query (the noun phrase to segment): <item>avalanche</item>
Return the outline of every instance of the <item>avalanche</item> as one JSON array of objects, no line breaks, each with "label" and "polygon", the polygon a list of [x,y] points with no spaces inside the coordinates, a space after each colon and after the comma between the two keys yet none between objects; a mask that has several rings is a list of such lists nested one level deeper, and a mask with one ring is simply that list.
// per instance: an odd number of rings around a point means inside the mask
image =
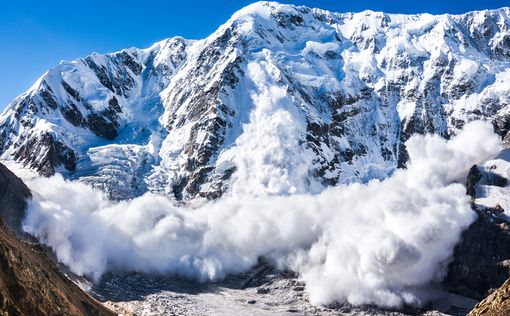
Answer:
[{"label": "avalanche", "polygon": [[[471,165],[492,157],[500,151],[499,138],[507,135],[510,125],[510,45],[510,8],[451,15],[402,15],[377,12],[341,13],[261,1],[241,10],[204,40],[187,40],[179,37],[163,40],[146,49],[132,48],[109,54],[93,54],[74,61],[66,61],[49,70],[28,91],[14,100],[0,117],[0,159],[20,163],[41,175],[54,177],[33,179],[29,183],[34,195],[24,228],[54,250],[59,260],[79,274],[98,278],[109,269],[176,274],[204,281],[247,270],[262,256],[299,273],[312,300],[320,305],[338,301],[394,307],[424,304],[429,284],[440,281],[461,232],[475,218],[460,182]],[[494,162],[497,173],[504,173],[505,161]],[[483,205],[492,203],[479,194],[476,201]]]},{"label": "avalanche", "polygon": [[[257,197],[258,191],[248,193],[235,187],[252,186],[256,189],[267,181],[264,177],[252,178],[251,174],[243,172],[234,183],[231,192],[221,199],[194,208],[176,207],[168,198],[149,193],[129,201],[112,202],[101,192],[79,183],[66,181],[59,175],[49,178],[39,178],[28,183],[35,197],[30,205],[24,229],[52,248],[60,261],[69,266],[75,273],[88,275],[97,279],[109,269],[175,274],[203,281],[222,279],[226,274],[247,271],[262,256],[272,259],[276,264],[296,270],[305,282],[311,301],[317,304],[347,301],[353,304],[376,304],[383,307],[400,307],[404,304],[423,305],[428,298],[427,286],[442,279],[454,247],[462,232],[475,218],[463,185],[459,184],[470,166],[496,155],[500,150],[500,142],[489,124],[475,122],[467,125],[459,135],[448,141],[436,136],[413,136],[407,143],[410,159],[409,169],[397,171],[385,181],[374,180],[366,184],[342,185],[328,189],[316,195],[298,194],[287,196]],[[271,174],[280,173],[277,154],[273,161]],[[264,142],[267,138],[259,137],[250,140]],[[282,173],[281,180],[292,181]],[[272,185],[265,188],[274,194]]]}]

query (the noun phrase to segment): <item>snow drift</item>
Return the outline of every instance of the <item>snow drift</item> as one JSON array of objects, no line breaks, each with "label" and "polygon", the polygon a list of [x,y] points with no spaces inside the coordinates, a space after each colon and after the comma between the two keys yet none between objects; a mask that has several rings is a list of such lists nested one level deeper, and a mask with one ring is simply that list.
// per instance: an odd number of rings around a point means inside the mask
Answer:
[{"label": "snow drift", "polygon": [[[406,143],[411,160],[407,170],[398,170],[388,179],[361,184],[343,185],[327,189],[318,194],[265,195],[250,194],[235,187],[252,183],[254,178],[243,179],[238,175],[229,194],[217,201],[194,207],[176,207],[168,198],[149,193],[129,201],[111,202],[103,193],[83,184],[64,180],[60,175],[32,180],[29,185],[34,194],[23,228],[52,248],[60,261],[79,274],[99,278],[107,269],[116,269],[175,274],[203,281],[219,279],[227,274],[248,270],[262,256],[272,259],[280,265],[297,271],[304,281],[312,302],[318,304],[347,301],[353,304],[373,304],[389,307],[423,303],[423,289],[443,277],[454,246],[463,230],[474,220],[475,214],[470,208],[462,181],[469,167],[498,153],[501,143],[489,124],[473,121],[459,135],[447,141],[436,135],[414,136]],[[277,168],[286,162],[264,164]],[[252,138],[252,141],[268,141],[263,138]],[[283,175],[288,182],[294,178]]]}]

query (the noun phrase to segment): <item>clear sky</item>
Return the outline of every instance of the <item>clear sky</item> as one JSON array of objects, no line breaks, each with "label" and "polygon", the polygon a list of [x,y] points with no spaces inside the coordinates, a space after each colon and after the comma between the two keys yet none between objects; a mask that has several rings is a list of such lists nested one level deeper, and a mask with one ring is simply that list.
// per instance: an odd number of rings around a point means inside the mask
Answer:
[{"label": "clear sky", "polygon": [[[177,35],[192,39],[204,38],[211,33],[237,10],[254,1],[246,0],[147,0],[143,1],[123,0],[77,0],[73,1],[37,0],[4,0],[0,9],[0,111],[16,96],[27,90],[38,77],[61,60],[71,60],[95,52],[106,53],[129,47],[149,47],[153,42],[169,37]],[[279,2],[305,5],[339,12],[371,10],[395,13],[420,13],[425,12],[434,14],[451,13],[462,13],[473,10],[510,6],[510,0],[430,0],[426,1],[398,0],[283,0]]]}]

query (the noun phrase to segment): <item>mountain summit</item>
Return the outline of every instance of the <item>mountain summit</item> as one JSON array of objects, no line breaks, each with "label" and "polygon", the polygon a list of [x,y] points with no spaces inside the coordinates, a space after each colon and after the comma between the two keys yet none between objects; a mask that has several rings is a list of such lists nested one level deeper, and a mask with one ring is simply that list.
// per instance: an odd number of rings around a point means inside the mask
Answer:
[{"label": "mountain summit", "polygon": [[[103,190],[116,199],[130,198],[151,190],[184,201],[198,197],[217,198],[227,190],[232,194],[249,192],[254,195],[288,194],[315,191],[324,186],[383,178],[399,167],[405,167],[407,158],[404,142],[414,133],[435,133],[447,137],[456,133],[466,122],[479,119],[490,120],[501,137],[510,130],[510,9],[487,10],[457,15],[399,15],[368,11],[357,13],[338,13],[270,2],[258,2],[241,10],[206,39],[193,41],[177,37],[161,41],[146,49],[131,48],[105,55],[95,54],[59,65],[49,70],[26,92],[15,99],[0,117],[0,151],[2,159],[17,161],[46,176],[61,172],[66,178],[80,180]],[[250,180],[249,185],[236,183],[239,177]]]}]

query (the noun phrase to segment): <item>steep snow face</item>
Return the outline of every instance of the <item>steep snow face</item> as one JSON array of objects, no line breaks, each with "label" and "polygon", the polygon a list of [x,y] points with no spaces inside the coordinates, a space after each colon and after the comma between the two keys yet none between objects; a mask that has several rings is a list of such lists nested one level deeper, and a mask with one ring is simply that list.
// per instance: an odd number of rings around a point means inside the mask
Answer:
[{"label": "steep snow face", "polygon": [[2,158],[17,160],[47,176],[59,171],[71,178],[78,178],[106,190],[116,197],[125,197],[144,192],[143,178],[159,149],[159,136],[165,132],[158,119],[165,112],[159,93],[168,83],[186,57],[186,47],[191,43],[179,37],[158,42],[146,50],[130,49],[107,55],[93,54],[85,58],[70,62],[65,61],[42,76],[33,87],[13,101],[0,118],[1,125],[0,129]]},{"label": "steep snow face", "polygon": [[1,150],[3,159],[18,160],[46,175],[61,172],[67,177],[84,181],[104,190],[116,198],[128,198],[150,191],[185,200],[201,197],[216,198],[229,188],[231,194],[263,196],[320,191],[323,186],[385,178],[407,162],[404,143],[413,133],[433,133],[448,137],[456,133],[466,122],[478,119],[490,120],[499,134],[504,137],[510,128],[510,8],[455,15],[396,15],[377,12],[337,13],[269,2],[258,2],[241,10],[209,37],[198,41],[188,41],[178,38],[162,41],[145,50],[131,49],[108,55],[94,55],[72,62],[65,62],[48,72],[26,93],[17,98],[0,117]]}]

